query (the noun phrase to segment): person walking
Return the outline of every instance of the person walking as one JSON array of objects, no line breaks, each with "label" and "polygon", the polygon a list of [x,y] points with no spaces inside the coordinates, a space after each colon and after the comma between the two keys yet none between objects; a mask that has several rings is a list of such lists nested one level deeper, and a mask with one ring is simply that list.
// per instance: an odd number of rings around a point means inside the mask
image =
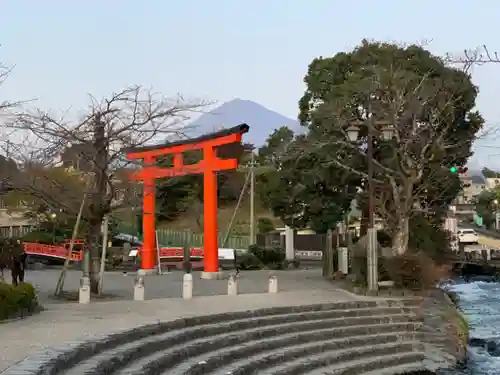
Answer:
[{"label": "person walking", "polygon": [[9,267],[9,255],[8,250],[6,246],[6,242],[4,238],[1,238],[0,241],[0,281],[4,281],[4,270]]},{"label": "person walking", "polygon": [[9,250],[11,259],[10,264],[12,279],[12,284],[17,286],[20,283],[24,283],[26,265],[27,259],[27,255],[24,251],[24,247],[20,239],[14,240],[9,239]]}]

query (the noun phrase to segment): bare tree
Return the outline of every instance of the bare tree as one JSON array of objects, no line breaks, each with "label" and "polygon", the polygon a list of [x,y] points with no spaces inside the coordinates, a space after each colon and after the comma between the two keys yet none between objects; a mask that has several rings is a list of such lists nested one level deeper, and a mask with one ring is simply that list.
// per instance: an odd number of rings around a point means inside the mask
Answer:
[{"label": "bare tree", "polygon": [[456,54],[450,53],[444,56],[443,61],[449,64],[456,65],[460,65],[464,71],[469,71],[476,65],[482,65],[492,63],[500,63],[500,56],[498,52],[492,51],[485,45],[481,45],[483,46],[472,49],[466,49],[460,54]]},{"label": "bare tree", "polygon": [[[0,193],[4,192],[8,188],[12,178],[12,173],[15,169],[10,161],[11,161],[11,157],[12,145],[11,141],[12,131],[3,126],[4,123],[9,121],[14,113],[13,111],[20,106],[24,102],[8,100],[0,97],[0,148],[3,152],[5,160],[0,166]],[[11,74],[13,67],[10,67],[0,62],[0,87],[2,86]]]},{"label": "bare tree", "polygon": [[[9,110],[21,104],[21,102],[13,101],[4,99],[0,99],[0,114],[4,114]],[[2,63],[0,63],[0,86],[3,85],[10,75],[12,71],[13,67],[9,67],[6,65]]]},{"label": "bare tree", "polygon": [[[85,217],[88,227],[85,239],[91,262],[90,273],[92,292],[97,293],[100,258],[99,240],[103,218],[114,210],[126,204],[130,204],[130,200],[125,198],[124,194],[131,190],[131,185],[127,184],[126,171],[136,167],[125,159],[121,149],[125,147],[138,147],[154,142],[164,141],[168,137],[181,134],[187,129],[184,124],[192,114],[201,110],[207,103],[185,100],[181,97],[173,98],[165,98],[139,86],[133,86],[101,100],[91,97],[91,104],[80,121],[68,121],[63,118],[56,118],[49,113],[41,111],[20,115],[8,128],[31,136],[31,154],[36,159],[43,160],[53,165],[60,163],[77,167],[91,179],[89,186],[89,206]],[[59,160],[61,155],[68,153],[68,147],[80,149],[66,160]]]}]

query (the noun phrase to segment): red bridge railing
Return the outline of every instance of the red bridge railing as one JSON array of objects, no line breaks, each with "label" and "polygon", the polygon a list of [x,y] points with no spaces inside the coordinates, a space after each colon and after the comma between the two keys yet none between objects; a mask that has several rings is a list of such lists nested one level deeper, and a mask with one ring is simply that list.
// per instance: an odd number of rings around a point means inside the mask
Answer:
[{"label": "red bridge railing", "polygon": [[[68,247],[57,245],[50,245],[34,243],[30,243],[24,242],[24,251],[29,255],[38,255],[56,258],[66,259],[68,252]],[[181,247],[164,247],[159,249],[160,258],[182,258],[184,254],[184,249]],[[197,247],[189,249],[191,258],[197,258],[202,259],[204,256],[204,252],[202,248]],[[83,250],[74,250],[71,255],[71,261],[81,261],[83,258]]]},{"label": "red bridge railing", "polygon": [[[66,259],[69,250],[66,247],[58,245],[50,245],[35,243],[24,243],[24,250],[26,254],[31,255],[38,255],[56,258]],[[72,252],[71,256],[71,260],[76,261],[81,261],[83,257],[83,253],[80,249]]]}]

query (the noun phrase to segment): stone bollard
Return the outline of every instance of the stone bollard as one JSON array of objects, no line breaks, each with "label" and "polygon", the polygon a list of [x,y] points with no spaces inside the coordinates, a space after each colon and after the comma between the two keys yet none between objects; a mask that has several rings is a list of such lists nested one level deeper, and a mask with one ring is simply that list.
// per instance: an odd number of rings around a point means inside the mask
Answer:
[{"label": "stone bollard", "polygon": [[193,293],[193,279],[192,274],[188,273],[186,273],[183,277],[183,286],[182,295],[184,300],[192,299]]},{"label": "stone bollard", "polygon": [[277,293],[278,291],[278,280],[276,276],[269,276],[268,292],[271,293]]},{"label": "stone bollard", "polygon": [[83,277],[80,279],[79,298],[79,303],[82,304],[89,304],[90,302],[91,291],[90,290],[90,278],[88,277]]},{"label": "stone bollard", "polygon": [[237,279],[235,275],[230,275],[228,281],[228,295],[234,296],[238,294],[238,288]]},{"label": "stone bollard", "polygon": [[144,277],[143,275],[139,275],[135,277],[134,286],[134,300],[137,301],[143,301],[145,298],[145,284]]},{"label": "stone bollard", "polygon": [[341,271],[346,276],[349,272],[349,261],[348,248],[346,247],[338,247],[338,271]]}]

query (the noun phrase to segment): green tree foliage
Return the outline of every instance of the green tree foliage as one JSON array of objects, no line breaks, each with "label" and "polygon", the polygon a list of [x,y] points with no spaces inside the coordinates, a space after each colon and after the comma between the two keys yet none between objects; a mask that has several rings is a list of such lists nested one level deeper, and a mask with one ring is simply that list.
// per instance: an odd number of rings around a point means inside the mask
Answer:
[{"label": "green tree foliage", "polygon": [[[301,124],[308,128],[307,143],[303,152],[308,159],[320,154],[326,156],[317,166],[309,165],[310,173],[321,179],[321,172],[325,165],[336,167],[336,173],[352,181],[357,178],[366,183],[368,158],[367,151],[367,128],[372,125],[374,154],[373,161],[377,215],[384,219],[393,239],[393,249],[395,253],[404,253],[408,247],[410,220],[416,214],[435,216],[455,197],[460,188],[456,175],[450,175],[449,167],[464,165],[471,154],[471,145],[477,132],[483,126],[483,120],[479,113],[474,111],[477,89],[472,83],[468,73],[445,65],[442,60],[419,46],[404,47],[392,44],[363,42],[350,53],[339,53],[332,57],[314,59],[310,65],[305,79],[306,91],[299,103]],[[359,128],[358,142],[351,142],[347,129],[354,124]],[[391,130],[393,139],[383,140],[383,130]],[[337,189],[341,189],[343,185],[337,183]]]},{"label": "green tree foliage", "polygon": [[324,152],[302,154],[307,144],[307,137],[303,136],[295,137],[293,132],[285,126],[272,133],[265,144],[259,151],[258,159],[263,171],[258,177],[258,191],[262,204],[269,209],[287,225],[296,228],[310,227],[318,232],[323,233],[332,228],[339,222],[350,207],[350,203],[355,194],[356,184],[349,184],[347,173],[333,165],[326,166],[330,156]]},{"label": "green tree foliage", "polygon": [[496,172],[486,167],[482,169],[482,175],[486,178],[498,178],[500,177],[500,173],[498,172]]},{"label": "green tree foliage", "polygon": [[275,230],[275,229],[274,225],[271,219],[267,218],[263,217],[265,218],[259,218],[258,221],[257,225],[258,229],[258,233],[267,233]]},{"label": "green tree foliage", "polygon": [[439,263],[444,263],[452,253],[450,233],[444,229],[439,220],[430,220],[426,215],[420,214],[416,214],[411,218],[410,223],[409,248],[414,251],[426,253],[430,258]]},{"label": "green tree foliage", "polygon": [[495,212],[494,201],[500,197],[500,192],[497,190],[485,190],[479,194],[476,198],[475,206],[475,210],[478,215],[482,217],[483,223],[488,229],[493,227],[495,223]]}]

